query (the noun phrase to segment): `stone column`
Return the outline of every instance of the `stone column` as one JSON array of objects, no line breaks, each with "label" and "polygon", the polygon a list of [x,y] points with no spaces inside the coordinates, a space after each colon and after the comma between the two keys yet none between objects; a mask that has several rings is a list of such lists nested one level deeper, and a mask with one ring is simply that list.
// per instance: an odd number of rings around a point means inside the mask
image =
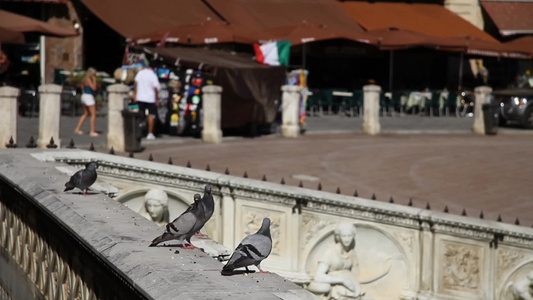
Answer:
[{"label": "stone column", "polygon": [[17,88],[6,86],[4,87],[0,87],[0,148],[5,148],[11,137],[13,137],[14,142],[17,143],[17,127],[18,105],[17,98],[21,91]]},{"label": "stone column", "polygon": [[418,296],[420,300],[433,299],[433,294],[434,262],[435,258],[434,249],[434,234],[432,231],[431,226],[432,225],[425,221],[421,223],[421,229],[419,233],[420,242],[421,250],[421,259],[420,263],[421,267],[419,274],[419,294]]},{"label": "stone column", "polygon": [[489,101],[489,96],[492,92],[492,88],[487,86],[480,86],[475,88],[475,92],[474,115],[474,121],[472,129],[474,133],[479,134],[485,134],[484,115],[483,117],[482,105],[488,101]]},{"label": "stone column", "polygon": [[203,96],[203,119],[202,140],[205,142],[218,144],[222,141],[221,118],[221,99],[222,87],[215,85],[207,85],[202,88]]},{"label": "stone column", "polygon": [[364,104],[363,127],[363,132],[367,134],[374,135],[379,134],[380,132],[379,112],[380,108],[380,97],[381,87],[377,85],[366,85],[363,87],[364,95]]},{"label": "stone column", "polygon": [[223,186],[221,189],[222,199],[221,197],[222,206],[221,204],[222,214],[221,212],[222,220],[222,239],[221,243],[225,246],[231,249],[234,249],[236,245],[235,244],[235,200],[232,196],[230,188],[227,186]]},{"label": "stone column", "polygon": [[45,148],[49,144],[52,136],[55,144],[59,147],[61,146],[60,133],[61,102],[62,86],[54,84],[45,84],[38,87],[40,101],[39,104],[39,137],[37,141],[37,146],[40,148]]},{"label": "stone column", "polygon": [[107,146],[110,150],[111,146],[116,151],[125,152],[124,120],[122,114],[122,112],[125,107],[125,99],[128,95],[129,87],[123,84],[114,84],[107,87],[108,95],[108,121]]},{"label": "stone column", "polygon": [[282,119],[281,132],[282,136],[287,137],[298,137],[300,132],[299,121],[299,115],[300,93],[301,89],[299,86],[289,85],[283,85],[281,91],[282,89]]}]

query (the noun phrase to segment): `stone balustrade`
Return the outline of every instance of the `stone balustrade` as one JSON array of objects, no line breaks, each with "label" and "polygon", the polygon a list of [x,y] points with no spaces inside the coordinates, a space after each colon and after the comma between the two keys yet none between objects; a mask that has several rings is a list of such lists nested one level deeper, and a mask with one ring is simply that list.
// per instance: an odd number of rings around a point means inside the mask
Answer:
[{"label": "stone balustrade", "polygon": [[[269,217],[272,221],[271,232],[273,240],[272,254],[262,263],[262,267],[306,287],[313,281],[317,263],[333,240],[333,234],[338,222],[350,222],[357,228],[356,253],[359,259],[360,283],[370,299],[489,299],[510,299],[513,285],[533,270],[533,232],[532,228],[384,202],[284,185],[183,167],[85,151],[49,151],[32,154],[42,162],[61,162],[79,168],[92,159],[100,162],[99,179],[118,188],[116,201],[127,205],[137,190],[142,196],[148,188],[157,186],[181,199],[192,199],[192,194],[201,192],[206,182],[213,186],[216,208],[215,213],[205,227],[209,236],[232,250],[246,234],[256,231],[262,218]],[[123,207],[107,202],[109,209]],[[155,233],[148,229],[146,241]]]},{"label": "stone balustrade", "polygon": [[[174,245],[159,247],[148,247],[152,239],[162,233],[163,229],[120,203],[94,190],[85,196],[75,191],[63,192],[64,184],[70,176],[61,170],[81,163],[90,158],[87,151],[66,151],[18,149],[14,151],[0,150],[0,296],[4,299],[189,299],[251,299],[312,299],[312,294],[274,274],[255,274],[227,276],[221,276],[222,263],[197,249],[187,250]],[[115,165],[109,160],[101,170],[102,178],[98,180],[99,185],[104,185],[112,175],[109,168]],[[69,160],[61,155],[79,154],[80,158],[70,166],[62,162]],[[196,184],[200,186],[213,181],[207,178]]]}]

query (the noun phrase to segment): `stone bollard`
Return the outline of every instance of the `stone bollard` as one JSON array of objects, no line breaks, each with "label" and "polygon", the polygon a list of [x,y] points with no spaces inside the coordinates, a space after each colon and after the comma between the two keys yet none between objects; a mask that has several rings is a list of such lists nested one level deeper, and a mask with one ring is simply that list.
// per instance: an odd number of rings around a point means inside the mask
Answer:
[{"label": "stone bollard", "polygon": [[489,102],[489,96],[492,92],[492,88],[487,86],[480,86],[475,88],[475,92],[474,115],[474,121],[472,129],[474,133],[479,134],[485,134],[484,113],[483,115],[482,106],[483,104]]},{"label": "stone bollard", "polygon": [[0,88],[0,148],[5,148],[11,137],[13,137],[14,142],[17,143],[17,127],[18,105],[17,98],[21,91],[17,88],[6,86]]},{"label": "stone bollard", "polygon": [[367,134],[373,135],[380,134],[379,110],[380,112],[380,97],[381,87],[377,85],[366,85],[363,87],[364,95],[364,103],[363,126],[363,132]]},{"label": "stone bollard", "polygon": [[113,147],[114,151],[124,152],[126,151],[125,146],[124,119],[122,113],[125,107],[125,99],[128,95],[129,87],[123,84],[114,84],[107,87],[108,95],[108,122],[107,145],[107,149]]},{"label": "stone bollard", "polygon": [[282,136],[287,137],[298,137],[300,132],[299,121],[299,108],[301,93],[300,95],[301,89],[299,86],[291,85],[285,85],[281,87],[282,93],[282,119],[281,132]]},{"label": "stone bollard", "polygon": [[38,87],[40,101],[39,104],[39,137],[37,141],[37,146],[40,148],[46,148],[53,136],[54,142],[59,149],[61,147],[60,132],[61,102],[61,98],[62,86],[54,84],[45,84]]},{"label": "stone bollard", "polygon": [[202,88],[203,96],[203,119],[202,140],[205,142],[218,144],[222,141],[221,118],[221,99],[222,87],[215,85],[207,85]]}]

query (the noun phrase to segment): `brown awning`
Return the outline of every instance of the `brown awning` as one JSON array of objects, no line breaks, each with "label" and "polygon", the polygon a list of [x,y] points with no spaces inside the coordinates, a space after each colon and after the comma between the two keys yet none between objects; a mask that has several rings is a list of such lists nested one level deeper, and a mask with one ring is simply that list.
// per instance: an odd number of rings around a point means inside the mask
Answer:
[{"label": "brown awning", "polygon": [[10,30],[6,29],[0,28],[0,43],[8,43],[19,44],[24,43],[25,39],[23,34],[20,32]]},{"label": "brown awning", "polygon": [[501,35],[506,36],[520,34],[529,34],[533,33],[533,2],[525,1],[502,1],[482,0],[481,3],[486,12],[498,28]]},{"label": "brown awning", "polygon": [[449,37],[469,35],[483,40],[496,41],[492,36],[440,5],[436,4],[410,3],[398,3],[382,2],[372,3],[364,1],[347,1],[339,3],[352,18],[364,28],[370,30],[388,28],[392,27],[417,31],[422,33],[439,37]]},{"label": "brown awning", "polygon": [[162,41],[163,39],[168,43],[193,44],[204,44],[230,42],[251,43],[255,42],[251,38],[246,38],[244,32],[246,29],[235,26],[223,21],[207,21],[203,22],[197,22],[178,26],[144,34],[136,35],[130,38],[134,44],[143,44]]},{"label": "brown awning", "polygon": [[222,21],[209,7],[199,0],[182,0],[178,1],[160,0],[115,0],[111,1],[91,0],[81,0],[85,5],[99,18],[110,27],[123,36],[129,38],[133,36],[165,29],[180,25],[211,20]]},{"label": "brown awning", "polygon": [[504,44],[513,49],[516,51],[520,51],[528,53],[533,56],[533,36],[524,36],[508,42],[504,43]]},{"label": "brown awning", "polygon": [[380,29],[369,30],[368,33],[377,37],[379,42],[377,44],[381,50],[389,50],[402,49],[414,47],[426,47],[452,51],[461,51],[465,49],[465,42],[454,38],[450,38],[438,37],[407,29],[391,28],[384,28]]},{"label": "brown awning", "polygon": [[377,44],[377,38],[363,31],[351,31],[339,28],[332,28],[319,24],[304,21],[302,22],[297,22],[290,25],[274,27],[269,29],[264,29],[253,31],[245,35],[256,42],[263,40],[290,40],[292,45],[296,45],[306,43],[323,40],[334,39],[347,39],[365,43]]},{"label": "brown awning", "polygon": [[6,29],[11,31],[20,32],[37,32],[45,35],[60,36],[73,36],[78,35],[77,31],[72,28],[65,28],[28,17],[14,13],[3,10],[0,10],[0,29]]},{"label": "brown awning", "polygon": [[225,20],[232,24],[246,27],[250,29],[269,29],[282,26],[290,26],[296,23],[305,21],[310,23],[317,24],[330,28],[340,28],[353,31],[362,31],[359,25],[351,19],[337,2],[332,0],[308,0],[304,1],[300,0],[206,0],[211,6],[222,15]]}]

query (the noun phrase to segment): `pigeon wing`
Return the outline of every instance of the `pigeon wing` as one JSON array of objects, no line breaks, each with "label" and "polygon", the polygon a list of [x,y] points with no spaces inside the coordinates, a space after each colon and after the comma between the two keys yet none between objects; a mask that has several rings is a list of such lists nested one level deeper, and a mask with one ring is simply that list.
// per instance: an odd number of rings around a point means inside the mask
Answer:
[{"label": "pigeon wing", "polygon": [[85,189],[91,186],[96,180],[97,176],[96,171],[86,169],[82,171],[81,178],[80,182],[78,186],[81,189]]},{"label": "pigeon wing", "polygon": [[[184,236],[188,234],[192,231],[193,231],[195,225],[198,220],[196,216],[191,212],[186,212],[181,215],[172,222],[168,224],[169,231],[173,234],[180,237]],[[191,233],[194,234],[194,232]]]},{"label": "pigeon wing", "polygon": [[231,270],[256,264],[260,262],[266,258],[270,254],[272,247],[272,242],[270,238],[266,236],[259,234],[253,234],[244,238],[242,242],[237,247],[227,263],[223,269],[226,270]]},{"label": "pigeon wing", "polygon": [[75,174],[71,176],[69,181],[65,183],[65,187],[66,187],[64,191],[66,191],[74,189],[76,187],[78,187],[82,179],[82,176],[83,170],[80,170],[75,173]]}]

